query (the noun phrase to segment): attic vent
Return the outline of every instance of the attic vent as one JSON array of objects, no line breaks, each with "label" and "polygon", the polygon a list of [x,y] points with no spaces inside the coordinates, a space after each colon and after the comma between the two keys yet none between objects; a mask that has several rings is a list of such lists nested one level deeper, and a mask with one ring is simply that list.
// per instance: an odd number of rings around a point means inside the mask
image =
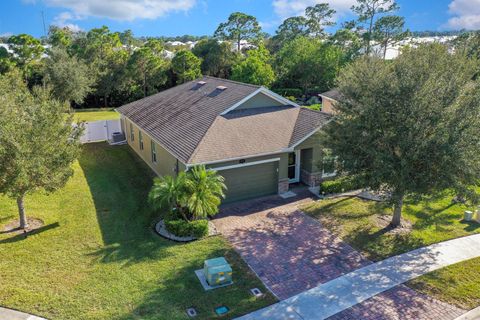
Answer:
[{"label": "attic vent", "polygon": [[225,86],[217,86],[216,89],[219,90],[223,91],[227,89],[227,87]]}]

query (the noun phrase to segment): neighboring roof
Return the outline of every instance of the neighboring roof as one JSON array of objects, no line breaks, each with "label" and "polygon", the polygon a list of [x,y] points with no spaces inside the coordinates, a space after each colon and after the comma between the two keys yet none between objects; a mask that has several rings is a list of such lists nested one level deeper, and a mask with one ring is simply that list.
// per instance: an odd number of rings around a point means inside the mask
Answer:
[{"label": "neighboring roof", "polygon": [[[290,105],[234,110],[221,114],[260,90],[267,90],[261,87],[212,77],[204,77],[201,79],[189,82],[121,107],[116,109],[149,134],[165,148],[185,164],[205,163],[233,158],[278,152],[292,146],[327,122],[330,116],[324,113]],[[224,86],[228,89],[218,92],[217,86]],[[201,86],[197,83],[201,80],[207,82]]]},{"label": "neighboring roof", "polygon": [[334,88],[334,89],[328,91],[320,94],[320,96],[325,97],[332,100],[339,101],[339,100],[341,96],[340,91],[339,93],[338,89]]}]

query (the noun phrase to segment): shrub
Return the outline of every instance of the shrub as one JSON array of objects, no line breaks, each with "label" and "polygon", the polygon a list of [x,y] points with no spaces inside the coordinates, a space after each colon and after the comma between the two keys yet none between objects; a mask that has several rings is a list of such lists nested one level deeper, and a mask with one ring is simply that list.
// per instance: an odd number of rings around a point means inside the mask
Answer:
[{"label": "shrub", "polygon": [[271,90],[278,94],[282,96],[293,96],[297,98],[301,97],[303,93],[301,89],[295,88],[278,88]]},{"label": "shrub", "polygon": [[311,104],[313,105],[306,106],[304,107],[309,109],[311,110],[320,111],[321,111],[322,107],[322,104]]},{"label": "shrub", "polygon": [[351,177],[347,176],[343,176],[335,179],[322,182],[320,186],[320,192],[327,194],[338,193],[346,192],[358,189],[359,189],[363,186],[358,185]]},{"label": "shrub", "polygon": [[173,234],[180,237],[191,237],[200,238],[205,237],[208,233],[208,220],[195,220],[190,222],[183,220],[165,220],[165,226],[168,231]]}]

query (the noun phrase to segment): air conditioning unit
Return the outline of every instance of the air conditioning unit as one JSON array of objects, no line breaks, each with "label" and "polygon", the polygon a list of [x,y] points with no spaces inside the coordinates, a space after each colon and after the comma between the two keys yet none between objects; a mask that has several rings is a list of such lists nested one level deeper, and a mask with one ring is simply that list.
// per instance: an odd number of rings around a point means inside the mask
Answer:
[{"label": "air conditioning unit", "polygon": [[116,143],[120,142],[125,141],[125,135],[121,132],[115,132],[113,133],[112,134],[112,142],[115,143]]}]

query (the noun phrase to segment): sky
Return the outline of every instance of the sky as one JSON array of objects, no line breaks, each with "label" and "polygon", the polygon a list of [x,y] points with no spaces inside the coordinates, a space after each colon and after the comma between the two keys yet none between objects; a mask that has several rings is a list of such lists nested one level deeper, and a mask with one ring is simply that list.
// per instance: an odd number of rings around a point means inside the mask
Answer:
[{"label": "sky", "polygon": [[[353,18],[350,8],[357,0],[1,0],[0,5],[0,36],[23,33],[27,33],[38,37],[44,35],[43,19],[47,30],[49,25],[67,26],[76,30],[85,30],[106,25],[113,31],[122,31],[130,28],[136,36],[172,36],[188,34],[195,35],[212,35],[219,23],[226,21],[230,13],[239,11],[256,16],[264,31],[273,34],[280,23],[287,17],[303,14],[305,7],[327,1],[337,12],[335,19],[339,23]],[[406,27],[413,31],[433,30],[433,31],[466,29],[475,30],[480,29],[480,0],[396,0],[400,7],[398,14],[406,18]]]}]

